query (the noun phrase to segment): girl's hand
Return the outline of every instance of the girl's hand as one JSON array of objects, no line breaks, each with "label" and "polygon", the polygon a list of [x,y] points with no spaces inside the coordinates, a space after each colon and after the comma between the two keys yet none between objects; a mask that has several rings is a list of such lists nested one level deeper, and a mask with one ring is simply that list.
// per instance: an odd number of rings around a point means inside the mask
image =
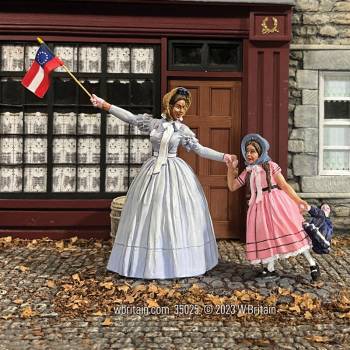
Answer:
[{"label": "girl's hand", "polygon": [[302,200],[300,200],[298,204],[299,208],[299,209],[302,214],[308,211],[309,211],[310,206],[309,205],[306,201]]},{"label": "girl's hand", "polygon": [[228,168],[233,168],[233,169],[237,168],[238,164],[237,156],[235,155],[225,154],[224,156],[224,160]]},{"label": "girl's hand", "polygon": [[103,104],[105,101],[101,98],[93,94],[92,93],[92,98],[90,100],[94,107],[96,107],[102,109]]}]

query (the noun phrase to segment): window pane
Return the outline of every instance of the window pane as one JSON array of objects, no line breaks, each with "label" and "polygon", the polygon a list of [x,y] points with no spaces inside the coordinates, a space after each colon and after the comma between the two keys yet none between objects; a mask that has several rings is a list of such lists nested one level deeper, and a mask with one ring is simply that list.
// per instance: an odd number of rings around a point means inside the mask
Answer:
[{"label": "window pane", "polygon": [[21,79],[17,78],[2,78],[1,81],[1,103],[6,104],[18,105],[21,103],[21,99],[22,93],[24,90],[23,86],[21,84]]},{"label": "window pane", "polygon": [[96,167],[81,167],[79,168],[78,169],[78,189],[76,189],[80,192],[98,192],[100,187],[100,169]]},{"label": "window pane", "polygon": [[328,77],[328,75],[325,79],[325,85],[324,90],[325,88],[324,94],[326,98],[337,97],[350,97],[350,80],[344,80],[343,78],[333,77]]},{"label": "window pane", "polygon": [[54,167],[53,170],[53,189],[52,187],[53,192],[75,192],[76,190],[76,169],[73,167]]},{"label": "window pane", "polygon": [[47,134],[48,119],[46,113],[36,112],[34,113],[25,113],[25,133],[28,134]]},{"label": "window pane", "polygon": [[324,126],[324,145],[327,146],[350,146],[350,127],[348,126]]},{"label": "window pane", "polygon": [[23,112],[13,113],[10,112],[0,113],[0,134],[22,134],[23,132]]},{"label": "window pane", "polygon": [[130,71],[130,49],[127,47],[109,47],[107,50],[107,72],[110,73],[129,73]]},{"label": "window pane", "polygon": [[78,140],[78,163],[91,164],[95,164],[100,162],[100,141],[99,139],[91,138],[82,138]]},{"label": "window pane", "polygon": [[106,152],[106,162],[109,163],[127,163],[128,161],[128,140],[123,138],[117,139],[112,138],[114,139],[107,139]]},{"label": "window pane", "polygon": [[193,64],[200,65],[202,62],[202,44],[183,44],[179,45],[174,45],[173,48],[173,64],[180,65],[195,65]]},{"label": "window pane", "polygon": [[46,167],[26,167],[24,173],[24,191],[27,192],[46,192],[47,182],[47,171]]},{"label": "window pane", "polygon": [[77,85],[72,79],[66,78],[56,78],[54,82],[54,103],[57,104],[76,104],[76,93]]},{"label": "window pane", "polygon": [[108,80],[107,83],[107,100],[116,105],[126,105],[130,104],[130,81],[128,80]]},{"label": "window pane", "polygon": [[1,49],[1,70],[4,71],[23,71],[24,69],[24,47],[21,45],[4,45]]},{"label": "window pane", "polygon": [[55,138],[53,141],[53,162],[56,163],[62,163],[60,164],[69,163],[76,163],[76,140],[72,138]]},{"label": "window pane", "polygon": [[152,48],[133,48],[131,52],[132,52],[131,57],[131,72],[134,73],[138,73],[149,74],[153,73],[154,52]]},{"label": "window pane", "polygon": [[78,117],[78,134],[81,135],[99,135],[101,130],[101,115],[100,113],[92,114],[80,113]]},{"label": "window pane", "polygon": [[[98,80],[88,79],[90,80],[79,79],[80,82],[89,93],[92,94],[99,96],[100,86],[100,81]],[[90,108],[91,104],[90,98],[83,89],[79,87],[77,91],[78,91],[79,100],[79,104],[88,105]]]},{"label": "window pane", "polygon": [[21,192],[22,190],[22,168],[18,167],[2,167],[4,166],[0,167],[0,191],[3,192]]},{"label": "window pane", "polygon": [[209,47],[209,56],[208,61],[209,65],[237,65],[238,63],[238,54],[237,50],[238,48],[237,46],[227,45],[222,45],[210,44]]},{"label": "window pane", "polygon": [[345,151],[340,150],[334,151],[336,150],[324,150],[324,162],[323,166],[324,170],[344,170],[349,171],[350,169],[350,151],[344,150]]},{"label": "window pane", "polygon": [[132,80],[131,83],[131,100],[133,104],[138,105],[152,105],[153,101],[153,82],[149,80]]},{"label": "window pane", "polygon": [[350,101],[325,101],[324,103],[325,119],[349,119],[350,117]]},{"label": "window pane", "polygon": [[26,163],[30,163],[34,164],[41,163],[46,163],[47,161],[47,139],[41,138],[27,138],[25,139],[25,143],[24,158]]},{"label": "window pane", "polygon": [[22,162],[23,148],[23,142],[22,138],[16,137],[3,137],[5,138],[0,138],[0,163],[3,164],[21,164]]},{"label": "window pane", "polygon": [[97,73],[101,72],[101,48],[92,46],[93,47],[81,47],[79,50],[79,72]]},{"label": "window pane", "polygon": [[53,134],[71,135],[75,135],[76,133],[76,117],[75,113],[71,112],[70,113],[54,112],[53,125]]},{"label": "window pane", "polygon": [[[65,65],[70,71],[75,72],[77,71],[77,54],[78,50],[77,47],[67,46],[55,46],[54,51],[55,55],[59,57],[64,63]],[[65,68],[59,67],[54,71],[61,72],[65,72]]]},{"label": "window pane", "polygon": [[30,67],[35,59],[36,54],[39,48],[39,46],[37,45],[33,46],[27,46],[25,50],[25,70],[27,71]]},{"label": "window pane", "polygon": [[118,167],[107,167],[106,172],[106,182],[105,184],[106,192],[126,192],[128,188],[128,168],[125,166],[122,166]]}]

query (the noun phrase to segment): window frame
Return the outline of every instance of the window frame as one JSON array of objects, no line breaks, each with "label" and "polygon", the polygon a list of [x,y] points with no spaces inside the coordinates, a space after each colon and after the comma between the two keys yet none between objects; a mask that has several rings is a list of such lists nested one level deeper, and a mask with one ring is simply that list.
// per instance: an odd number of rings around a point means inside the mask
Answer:
[{"label": "window frame", "polygon": [[[15,108],[23,112],[23,125],[25,111],[30,107],[46,109],[48,117],[47,133],[44,135],[47,141],[47,162],[40,164],[33,164],[39,167],[46,167],[46,192],[25,192],[24,185],[25,178],[23,174],[21,191],[15,192],[0,192],[3,199],[74,199],[78,200],[95,199],[103,200],[113,198],[120,195],[125,195],[133,179],[131,168],[141,167],[143,163],[134,163],[130,161],[131,140],[146,138],[150,135],[135,134],[130,131],[126,134],[107,134],[107,117],[109,113],[101,110],[95,112],[101,114],[101,126],[100,133],[95,135],[82,135],[78,134],[72,135],[55,135],[53,129],[53,113],[57,107],[68,108],[68,104],[62,104],[54,102],[55,88],[55,78],[65,78],[70,79],[66,72],[53,71],[51,75],[52,80],[44,101],[33,104],[26,102],[26,94],[32,94],[24,89]],[[100,43],[82,41],[78,43],[57,41],[47,44],[53,52],[55,46],[67,46],[76,47],[97,46],[101,48],[101,59],[102,69],[101,73],[79,72],[79,64],[73,73],[79,81],[100,80],[100,96],[107,95],[107,84],[109,79],[118,80],[129,79],[130,81],[139,79],[144,80],[152,79],[154,83],[152,110],[155,118],[160,117],[161,108],[160,103],[160,60],[161,48],[159,43],[152,43],[129,40],[131,41]],[[95,192],[79,192],[77,181],[75,185],[77,189],[73,192],[54,192],[52,185],[53,167],[61,167],[65,164],[53,163],[52,142],[53,138],[70,136],[75,139],[92,137],[100,140],[100,162],[95,164],[86,164],[85,168],[96,166],[100,168],[100,190]],[[139,48],[154,48],[154,62],[153,73],[133,73],[130,68],[130,73],[111,73],[103,70],[104,60],[106,61],[107,47],[119,47]],[[107,140],[113,138],[127,139],[128,151],[127,164],[117,163],[113,166],[127,166],[128,186],[126,191],[113,192],[113,191],[106,192],[105,188],[107,179],[106,168],[113,164],[107,164],[106,157]],[[23,71],[0,71],[0,78],[4,77],[21,80],[29,68],[25,66],[25,53],[28,46],[40,46],[36,43],[20,40],[4,40],[0,42],[1,47],[7,45],[20,45],[24,46]],[[86,95],[77,88],[75,99],[77,103],[70,108],[76,115],[77,125],[79,116],[78,112],[92,106],[80,101],[80,95]],[[130,107],[122,106],[134,113],[143,113],[142,106],[133,105],[129,96]],[[32,137],[41,137],[41,135],[25,135],[23,126],[22,139],[24,144],[25,140]],[[68,165],[74,167],[76,171],[75,176],[77,180],[80,162],[76,162]],[[18,164],[24,172],[27,163],[23,162]],[[6,104],[1,102],[0,106],[2,110]]]},{"label": "window frame", "polygon": [[[168,61],[167,63],[169,71],[192,71],[219,72],[231,71],[242,72],[243,68],[242,61],[243,63],[243,44],[241,40],[208,40],[182,39],[168,39]],[[208,64],[209,56],[209,49],[210,45],[216,46],[221,45],[228,45],[231,44],[236,44],[238,53],[237,65],[224,65],[224,64],[215,66]],[[197,45],[201,45],[201,64],[177,64],[173,62],[174,54],[174,46],[178,44],[182,44],[184,46]]]},{"label": "window frame", "polygon": [[324,158],[323,154],[324,150],[344,150],[349,152],[349,158],[350,156],[350,146],[324,146],[324,126],[350,126],[350,119],[343,119],[325,120],[325,116],[324,105],[325,101],[341,100],[350,102],[350,97],[329,98],[325,98],[325,80],[330,77],[339,78],[344,78],[344,75],[350,83],[350,72],[330,71],[321,71],[319,77],[319,175],[335,175],[339,176],[350,175],[350,170],[324,170],[323,166],[324,164]]}]

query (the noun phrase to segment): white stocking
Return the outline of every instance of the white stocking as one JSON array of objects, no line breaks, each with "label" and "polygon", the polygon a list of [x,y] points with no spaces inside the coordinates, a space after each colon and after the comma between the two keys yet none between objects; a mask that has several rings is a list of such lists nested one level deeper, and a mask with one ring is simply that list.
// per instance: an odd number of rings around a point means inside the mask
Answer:
[{"label": "white stocking", "polygon": [[303,254],[309,263],[310,266],[315,266],[316,264],[315,260],[314,259],[311,255],[310,251],[308,250],[307,250],[303,252]]},{"label": "white stocking", "polygon": [[274,261],[270,261],[267,265],[267,269],[269,272],[273,272],[275,270],[274,265]]}]

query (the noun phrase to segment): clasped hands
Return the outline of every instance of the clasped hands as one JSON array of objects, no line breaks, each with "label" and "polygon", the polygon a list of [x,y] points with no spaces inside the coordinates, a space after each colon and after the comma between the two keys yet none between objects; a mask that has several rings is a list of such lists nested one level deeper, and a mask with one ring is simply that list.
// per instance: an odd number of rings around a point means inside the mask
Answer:
[{"label": "clasped hands", "polygon": [[238,160],[236,155],[232,154],[233,155],[228,154],[224,154],[224,160],[228,168],[233,169],[231,170],[236,170],[238,166]]}]

